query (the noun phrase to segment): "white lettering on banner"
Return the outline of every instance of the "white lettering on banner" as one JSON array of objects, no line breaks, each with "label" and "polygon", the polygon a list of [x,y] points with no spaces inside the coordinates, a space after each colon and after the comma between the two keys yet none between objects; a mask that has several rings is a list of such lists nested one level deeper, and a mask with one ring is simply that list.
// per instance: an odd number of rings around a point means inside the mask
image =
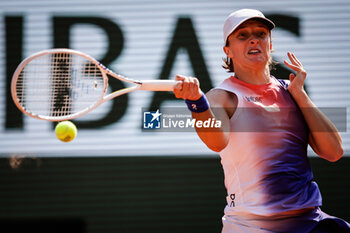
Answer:
[{"label": "white lettering on banner", "polygon": [[170,119],[163,119],[162,126],[164,128],[209,128],[220,128],[222,124],[220,120],[216,120],[215,118],[210,118],[204,121],[195,119],[179,120],[175,120],[168,118]]}]

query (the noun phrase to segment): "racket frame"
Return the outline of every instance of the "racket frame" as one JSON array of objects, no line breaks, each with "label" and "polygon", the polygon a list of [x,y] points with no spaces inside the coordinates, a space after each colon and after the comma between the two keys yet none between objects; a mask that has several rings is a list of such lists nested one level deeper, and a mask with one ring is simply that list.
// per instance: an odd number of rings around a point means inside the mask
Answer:
[{"label": "racket frame", "polygon": [[[24,59],[18,66],[13,75],[11,83],[11,94],[14,102],[18,109],[25,114],[31,117],[38,119],[50,121],[60,121],[73,119],[84,115],[98,107],[100,105],[114,98],[131,92],[137,90],[160,91],[172,91],[177,82],[172,80],[134,80],[115,73],[106,67],[97,60],[90,56],[82,52],[70,49],[64,48],[58,48],[54,49],[49,49],[38,52]],[[37,114],[30,112],[23,108],[19,101],[17,94],[17,81],[22,71],[27,64],[38,57],[56,53],[61,53],[74,54],[83,57],[96,65],[100,70],[102,75],[104,87],[100,97],[88,107],[78,112],[71,114],[67,116],[48,116]],[[108,85],[108,75],[112,77],[120,80],[124,82],[133,84],[133,86],[118,90],[111,93],[107,95]]]}]

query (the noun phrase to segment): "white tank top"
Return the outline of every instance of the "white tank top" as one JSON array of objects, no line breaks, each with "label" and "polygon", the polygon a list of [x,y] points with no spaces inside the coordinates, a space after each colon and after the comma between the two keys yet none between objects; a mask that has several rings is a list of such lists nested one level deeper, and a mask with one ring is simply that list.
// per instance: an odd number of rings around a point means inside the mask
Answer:
[{"label": "white tank top", "polygon": [[238,106],[230,121],[230,136],[228,145],[220,153],[225,179],[225,186],[227,190],[227,205],[225,209],[225,215],[247,215],[251,214],[269,216],[287,211],[311,207],[320,206],[322,202],[321,195],[317,185],[313,180],[313,176],[307,156],[308,134],[308,129],[300,110],[297,106],[287,90],[287,83],[282,80],[278,80],[273,77],[271,83],[262,85],[254,85],[243,82],[234,77],[230,77],[220,84],[217,88],[233,93],[238,97]]}]

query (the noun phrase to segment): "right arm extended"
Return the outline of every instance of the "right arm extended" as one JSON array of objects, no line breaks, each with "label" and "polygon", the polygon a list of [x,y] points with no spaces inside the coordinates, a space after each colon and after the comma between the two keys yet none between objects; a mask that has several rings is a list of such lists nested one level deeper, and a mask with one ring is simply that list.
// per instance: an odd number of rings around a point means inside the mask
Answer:
[{"label": "right arm extended", "polygon": [[[196,128],[197,134],[201,139],[208,147],[210,149],[216,152],[218,152],[225,148],[229,140],[230,130],[229,119],[233,114],[236,108],[237,104],[237,100],[236,96],[230,93],[223,90],[217,89],[211,89],[206,95],[210,105],[209,109],[203,112],[198,113],[192,112],[193,119],[204,121],[211,118],[212,119],[221,120],[221,128]],[[177,75],[176,80],[182,82],[174,88],[174,93],[177,98],[187,99],[192,100],[198,100],[204,94],[200,89],[199,82],[196,78],[188,77]]]}]

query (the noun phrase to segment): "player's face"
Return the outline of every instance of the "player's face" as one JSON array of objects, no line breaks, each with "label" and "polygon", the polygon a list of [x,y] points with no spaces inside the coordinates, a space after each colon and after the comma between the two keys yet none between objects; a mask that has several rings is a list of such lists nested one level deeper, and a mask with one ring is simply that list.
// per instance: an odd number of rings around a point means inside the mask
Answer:
[{"label": "player's face", "polygon": [[271,55],[272,44],[271,43],[270,31],[266,25],[258,21],[254,20],[248,20],[237,28],[228,38],[228,45],[223,48],[228,57],[232,58],[235,70],[240,67],[257,68],[267,68]]}]

